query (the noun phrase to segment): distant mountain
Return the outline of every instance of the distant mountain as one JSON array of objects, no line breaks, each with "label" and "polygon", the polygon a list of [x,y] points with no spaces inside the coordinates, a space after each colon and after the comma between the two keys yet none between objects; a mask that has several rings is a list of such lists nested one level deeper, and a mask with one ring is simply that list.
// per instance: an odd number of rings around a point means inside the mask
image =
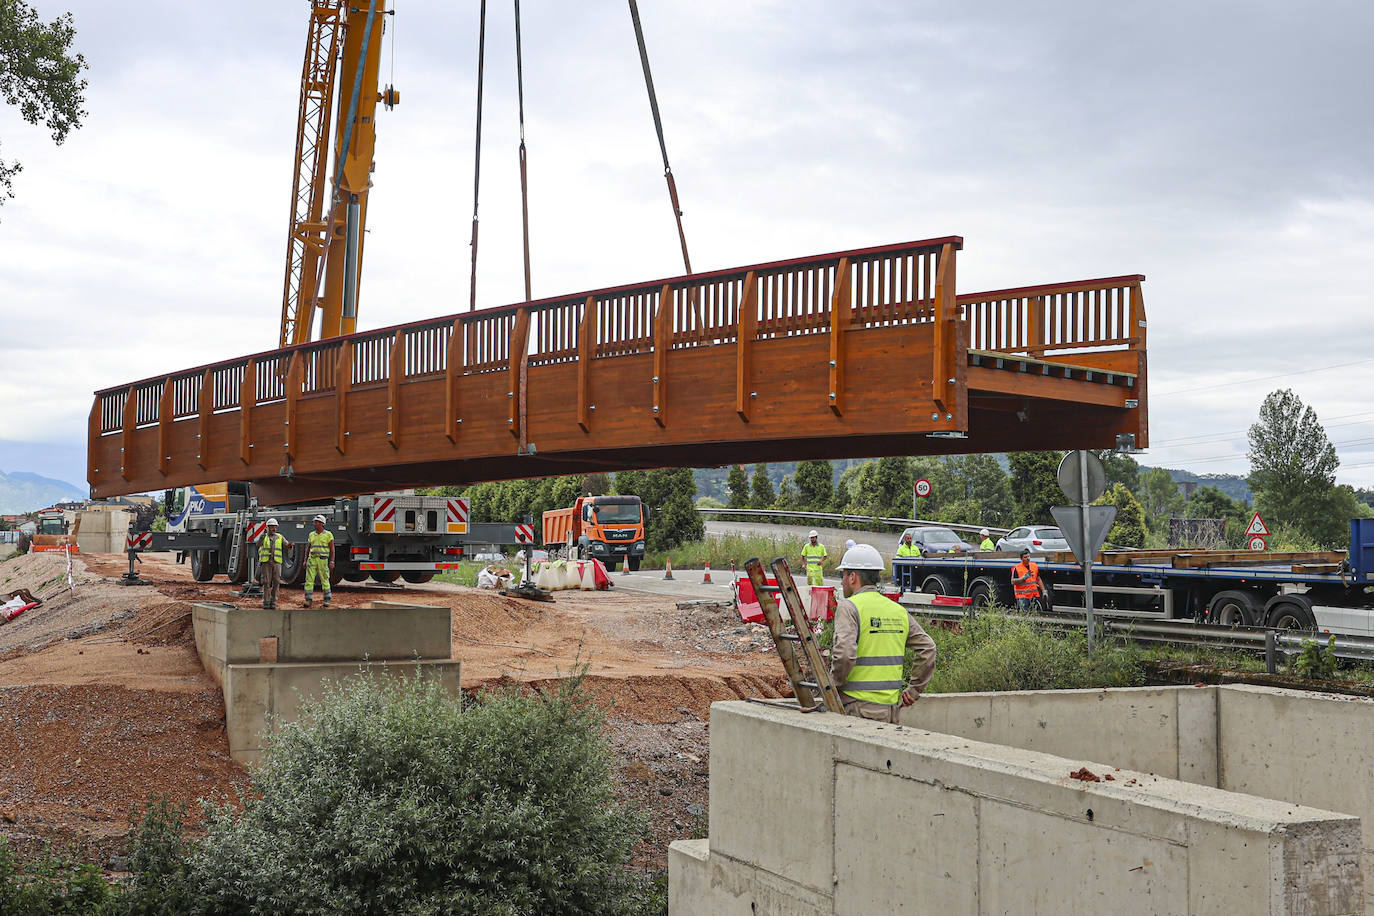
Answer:
[{"label": "distant mountain", "polygon": [[17,471],[6,473],[0,470],[0,514],[15,514],[29,512],[44,508],[58,502],[85,499],[88,493],[68,483],[29,472]]},{"label": "distant mountain", "polygon": [[[1197,474],[1191,471],[1169,468],[1168,471],[1177,484],[1194,483],[1199,487],[1208,486],[1215,487],[1228,496],[1246,505],[1252,504],[1253,496],[1245,476],[1229,474]],[[1141,472],[1153,469],[1142,464]]]}]

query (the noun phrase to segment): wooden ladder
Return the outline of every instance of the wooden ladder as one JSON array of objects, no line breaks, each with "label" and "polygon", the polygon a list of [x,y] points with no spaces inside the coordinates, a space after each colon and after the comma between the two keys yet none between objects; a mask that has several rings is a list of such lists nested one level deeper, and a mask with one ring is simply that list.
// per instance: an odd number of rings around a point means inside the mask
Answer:
[{"label": "wooden ladder", "polygon": [[[766,572],[761,559],[752,558],[746,562],[745,569],[764,614],[779,657],[803,712],[823,710],[844,714],[843,704],[806,618],[799,594],[786,559],[779,557],[772,562],[772,570],[778,585],[768,586]],[[790,616],[791,632],[781,616],[775,596],[780,594]],[[809,679],[802,669],[803,659],[809,669]],[[801,648],[800,654],[795,648],[799,643]]]}]

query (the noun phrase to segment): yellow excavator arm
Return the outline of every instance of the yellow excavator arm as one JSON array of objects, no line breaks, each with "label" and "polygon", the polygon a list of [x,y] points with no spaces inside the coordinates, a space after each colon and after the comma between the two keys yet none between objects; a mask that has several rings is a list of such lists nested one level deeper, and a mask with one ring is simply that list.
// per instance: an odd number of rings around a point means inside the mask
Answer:
[{"label": "yellow excavator arm", "polygon": [[[391,109],[400,99],[393,87],[378,93],[378,74],[386,13],[385,0],[369,0],[366,6],[338,0],[317,0],[312,4],[301,83],[295,163],[279,343],[282,347],[351,333],[355,331],[368,192],[375,148],[375,112],[379,101]],[[334,122],[334,157],[330,163],[331,116]],[[311,337],[316,310],[321,314],[318,334]]]}]

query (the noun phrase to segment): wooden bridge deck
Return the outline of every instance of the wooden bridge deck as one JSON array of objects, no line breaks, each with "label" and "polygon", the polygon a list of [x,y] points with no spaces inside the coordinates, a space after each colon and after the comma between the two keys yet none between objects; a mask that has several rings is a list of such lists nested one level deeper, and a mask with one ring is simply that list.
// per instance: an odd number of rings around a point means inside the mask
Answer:
[{"label": "wooden bridge deck", "polygon": [[899,454],[938,454],[1113,446],[1122,432],[1147,446],[1145,315],[1139,275],[957,296],[956,261],[963,239],[949,237],[790,260],[470,312],[247,356],[98,391],[89,417],[88,474],[93,496],[102,497],[219,480],[252,480],[264,503],[392,488],[635,468]]}]

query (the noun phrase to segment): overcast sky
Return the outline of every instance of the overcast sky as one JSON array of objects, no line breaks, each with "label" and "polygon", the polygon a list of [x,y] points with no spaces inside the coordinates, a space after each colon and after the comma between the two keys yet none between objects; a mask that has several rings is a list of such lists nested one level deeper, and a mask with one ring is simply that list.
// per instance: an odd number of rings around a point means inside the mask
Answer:
[{"label": "overcast sky", "polygon": [[[1205,472],[1247,473],[1245,434],[1266,392],[1288,386],[1316,410],[1341,458],[1338,482],[1374,486],[1374,119],[1372,113],[1374,5],[1365,0],[1211,2],[1063,0],[952,3],[777,0],[641,0],[640,7],[695,269],[705,270],[911,239],[961,234],[960,292],[1133,273],[1147,275],[1152,447],[1141,462]],[[25,164],[0,223],[0,470],[34,470],[83,485],[85,421],[94,389],[273,347],[278,334],[306,1],[240,5],[151,0],[132,8],[96,0],[35,0],[44,19],[71,8],[89,67],[88,122],[61,147],[0,108],[0,157]],[[534,295],[538,297],[674,275],[682,271],[627,8],[621,0],[522,3]],[[478,2],[395,1],[381,72],[401,90],[402,106],[380,115],[358,327],[377,327],[466,309]],[[522,299],[512,10],[496,1],[489,7],[478,306]]]}]

